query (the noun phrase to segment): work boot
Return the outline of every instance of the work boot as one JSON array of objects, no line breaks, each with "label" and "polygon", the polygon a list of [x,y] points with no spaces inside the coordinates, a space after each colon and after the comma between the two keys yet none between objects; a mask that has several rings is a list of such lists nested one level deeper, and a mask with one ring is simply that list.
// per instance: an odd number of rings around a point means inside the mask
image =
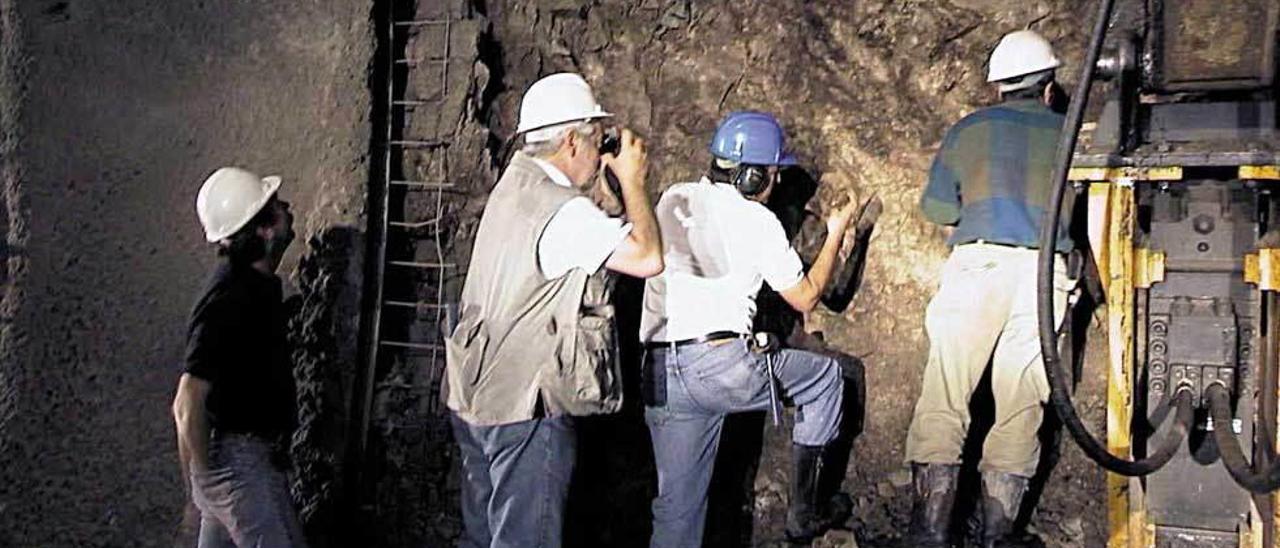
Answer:
[{"label": "work boot", "polygon": [[907,537],[908,545],[923,548],[947,548],[951,546],[949,539],[950,519],[955,500],[960,467],[958,464],[929,464],[911,463],[912,481],[914,495],[910,525]]},{"label": "work boot", "polygon": [[982,474],[982,503],[983,525],[982,544],[983,548],[1018,548],[1031,546],[1027,539],[1014,533],[1013,526],[1018,514],[1023,496],[1028,487],[1029,479],[1022,476],[985,470]]},{"label": "work boot", "polygon": [[790,506],[788,511],[785,532],[788,542],[799,544],[807,544],[830,529],[844,522],[852,512],[852,501],[846,494],[835,492],[839,485],[823,477],[824,472],[830,474],[836,470],[828,470],[831,459],[827,446],[813,446],[792,444],[793,467]]}]

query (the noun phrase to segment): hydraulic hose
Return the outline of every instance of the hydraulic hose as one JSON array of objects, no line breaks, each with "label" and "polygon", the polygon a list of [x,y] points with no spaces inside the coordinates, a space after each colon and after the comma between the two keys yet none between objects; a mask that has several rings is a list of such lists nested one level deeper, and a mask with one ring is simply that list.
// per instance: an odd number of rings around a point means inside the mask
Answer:
[{"label": "hydraulic hose", "polygon": [[1280,487],[1280,466],[1273,464],[1255,472],[1247,460],[1238,438],[1232,428],[1233,419],[1229,392],[1221,385],[1216,384],[1209,387],[1206,393],[1210,407],[1210,413],[1214,423],[1213,435],[1225,467],[1238,485],[1252,493],[1261,494],[1273,491]]},{"label": "hydraulic hose", "polygon": [[1051,403],[1072,437],[1089,458],[1111,472],[1126,476],[1142,476],[1155,471],[1165,464],[1177,449],[1167,447],[1175,438],[1180,446],[1191,419],[1189,394],[1183,393],[1177,396],[1179,423],[1174,426],[1183,432],[1183,436],[1167,435],[1161,448],[1146,458],[1135,461],[1111,454],[1106,447],[1090,434],[1074,408],[1067,379],[1058,350],[1058,336],[1054,310],[1054,277],[1057,240],[1063,199],[1067,185],[1067,176],[1094,76],[1115,0],[1101,0],[1092,36],[1076,89],[1069,106],[1057,152],[1053,174],[1053,188],[1040,237],[1037,286],[1039,326],[1044,366],[1051,389]]},{"label": "hydraulic hose", "polygon": [[1275,291],[1261,291],[1266,317],[1263,333],[1266,334],[1260,358],[1262,364],[1258,386],[1258,423],[1256,427],[1256,437],[1259,441],[1255,445],[1255,462],[1267,465],[1276,460],[1275,444],[1277,419],[1277,377],[1280,372],[1276,366],[1280,351],[1277,345],[1280,340],[1280,298]]},{"label": "hydraulic hose", "polygon": [[1174,424],[1157,449],[1140,462],[1145,462],[1150,468],[1150,473],[1165,465],[1177,452],[1188,436],[1194,419],[1195,407],[1193,402],[1194,396],[1190,390],[1183,389],[1177,392],[1171,405],[1175,408]]}]

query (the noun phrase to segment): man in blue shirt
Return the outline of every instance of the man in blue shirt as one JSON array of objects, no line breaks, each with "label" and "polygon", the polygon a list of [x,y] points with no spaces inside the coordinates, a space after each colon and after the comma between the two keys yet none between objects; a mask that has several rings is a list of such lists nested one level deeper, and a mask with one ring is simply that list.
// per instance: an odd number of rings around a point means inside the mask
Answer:
[{"label": "man in blue shirt", "polygon": [[[936,156],[920,205],[927,219],[947,227],[952,252],[942,271],[940,285],[925,314],[930,351],[906,446],[906,459],[912,470],[915,499],[909,536],[913,546],[949,547],[948,536],[963,443],[969,426],[968,402],[988,363],[992,364],[992,389],[995,401],[995,422],[987,437],[979,470],[982,474],[983,547],[1020,546],[1011,532],[1023,495],[1039,461],[1038,431],[1049,390],[1042,363],[1036,311],[1038,238],[1049,201],[1054,156],[1064,118],[1050,108],[1055,99],[1054,72],[1059,63],[1047,41],[1033,31],[1018,31],[1005,36],[990,57],[988,81],[998,86],[1001,102],[965,117],[948,131]],[[1061,316],[1070,284],[1059,260],[1054,308]],[[1057,251],[1065,253],[1072,247],[1064,221]]]}]

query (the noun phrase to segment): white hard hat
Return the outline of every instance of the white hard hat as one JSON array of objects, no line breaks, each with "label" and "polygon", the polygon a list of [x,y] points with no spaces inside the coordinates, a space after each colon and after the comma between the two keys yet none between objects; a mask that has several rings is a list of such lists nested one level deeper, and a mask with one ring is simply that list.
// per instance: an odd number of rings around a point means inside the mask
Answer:
[{"label": "white hard hat", "polygon": [[1011,79],[1030,74],[1055,69],[1062,63],[1054,54],[1051,44],[1039,34],[1030,30],[1022,30],[1009,33],[1002,38],[991,54],[989,62],[987,82],[997,82]]},{"label": "white hard hat", "polygon": [[246,225],[273,197],[281,184],[281,177],[273,176],[263,178],[243,169],[232,167],[223,167],[211,174],[204,182],[197,196],[196,205],[197,214],[205,231],[206,239],[210,242],[217,242],[229,237]]},{"label": "white hard hat", "polygon": [[569,122],[611,117],[596,101],[589,85],[580,75],[573,73],[557,73],[545,77],[533,83],[524,94],[520,109],[517,133],[525,133],[526,142],[544,141],[553,138],[557,132],[541,132],[537,131]]}]

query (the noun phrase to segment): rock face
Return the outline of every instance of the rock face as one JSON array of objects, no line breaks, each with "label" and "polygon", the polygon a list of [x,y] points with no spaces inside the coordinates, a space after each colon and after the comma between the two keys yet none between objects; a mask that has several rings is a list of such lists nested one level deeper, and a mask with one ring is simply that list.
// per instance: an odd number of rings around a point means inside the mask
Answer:
[{"label": "rock face", "polygon": [[[847,200],[879,195],[886,207],[872,242],[863,286],[851,309],[840,315],[820,310],[806,319],[809,331],[822,331],[831,345],[864,358],[867,372],[868,416],[845,483],[857,503],[853,524],[863,547],[891,543],[905,528],[909,491],[902,482],[902,445],[925,361],[924,311],[947,251],[940,231],[923,220],[916,207],[931,157],[944,130],[967,113],[996,99],[984,80],[986,55],[1003,33],[1029,26],[1049,37],[1066,63],[1061,79],[1071,82],[1086,39],[1089,2],[1066,0],[1026,2],[897,1],[847,2],[692,2],[685,0],[602,0],[589,2],[491,0],[473,4],[468,17],[489,23],[480,55],[488,85],[475,91],[476,111],[498,143],[512,135],[522,91],[540,76],[559,71],[579,71],[593,84],[603,105],[648,139],[654,195],[670,184],[697,179],[708,162],[706,144],[719,118],[735,109],[773,111],[783,122],[808,175],[820,183],[808,207],[816,219]],[[643,546],[648,534],[648,500],[653,494],[652,456],[637,404],[619,416],[582,421],[579,478],[574,488],[568,537],[575,546]],[[708,525],[708,542],[714,546],[763,545],[780,539],[788,478],[786,430],[763,429],[763,416],[734,417],[726,428]],[[1057,545],[1099,545],[1103,538],[1102,475],[1067,442],[1046,452],[1046,461],[1057,461],[1032,524],[1046,540]],[[1101,432],[1103,361],[1094,358],[1087,367],[1079,395],[1081,411]],[[807,227],[798,238],[802,253],[814,254],[822,231]],[[472,190],[491,184],[499,171],[484,166],[471,181]],[[458,197],[459,211],[478,211],[484,196]],[[469,226],[460,218],[458,240],[465,240]],[[471,156],[498,159],[491,151]]]}]

